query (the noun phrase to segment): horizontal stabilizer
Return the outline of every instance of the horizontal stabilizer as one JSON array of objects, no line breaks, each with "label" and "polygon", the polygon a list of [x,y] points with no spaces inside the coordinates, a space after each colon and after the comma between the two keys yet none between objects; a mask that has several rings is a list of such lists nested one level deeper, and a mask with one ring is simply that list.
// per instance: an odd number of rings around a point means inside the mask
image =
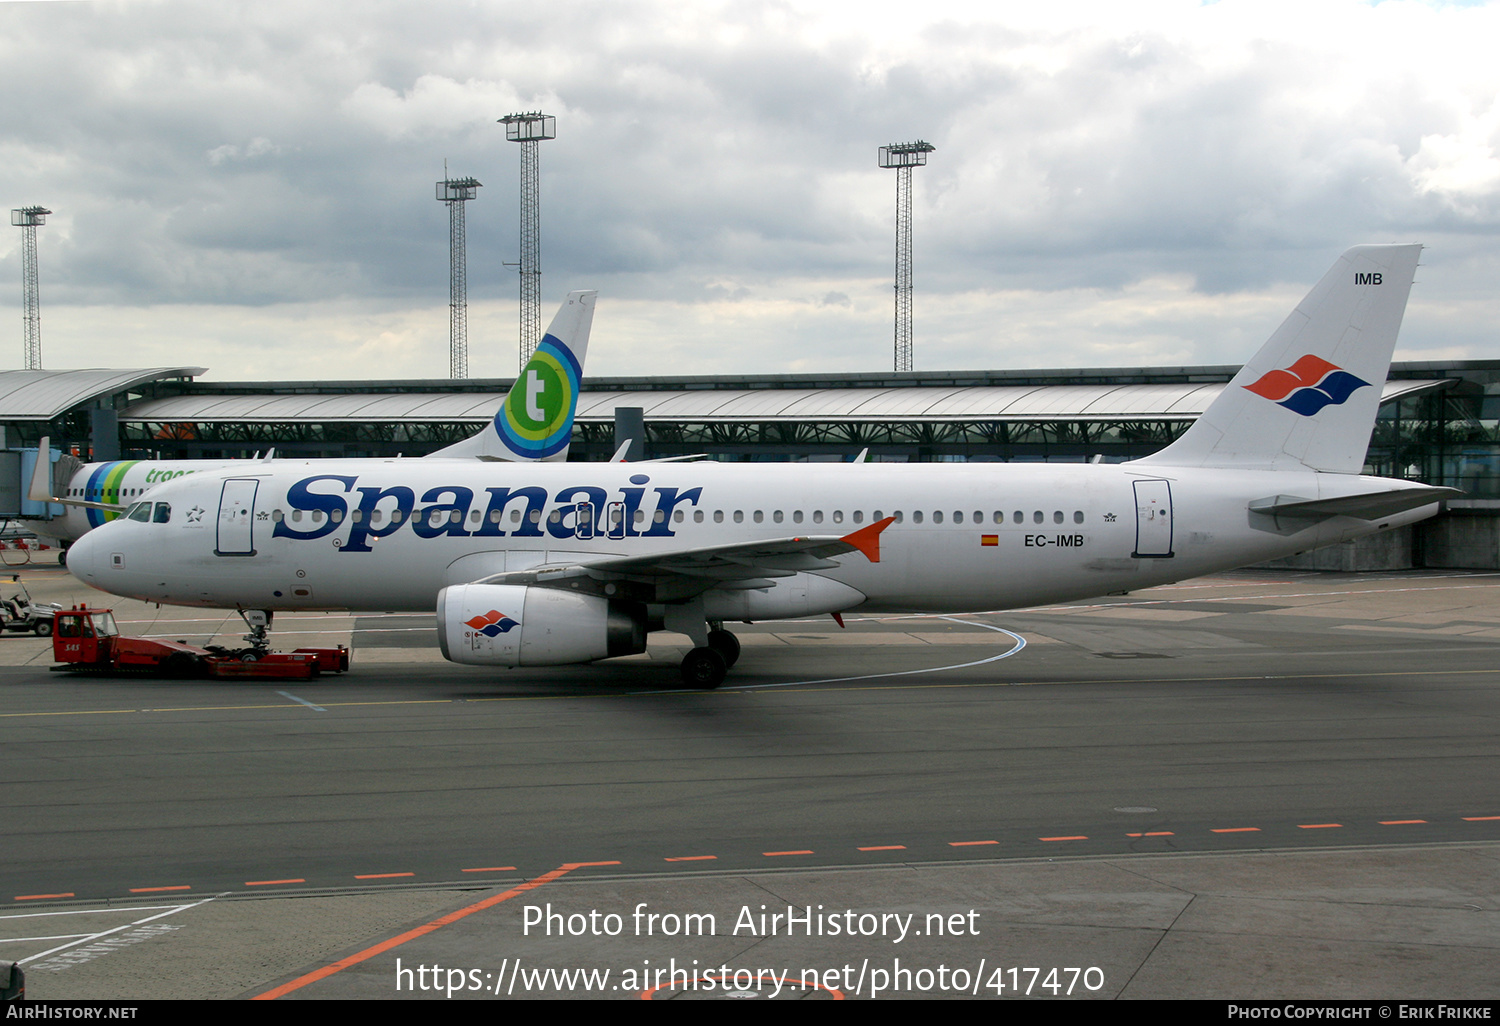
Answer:
[{"label": "horizontal stabilizer", "polygon": [[1418,508],[1442,500],[1461,497],[1464,493],[1456,488],[1414,485],[1406,488],[1321,499],[1312,499],[1283,495],[1252,501],[1248,507],[1252,512],[1280,517],[1326,518],[1336,516],[1347,516],[1365,520],[1372,520]]}]

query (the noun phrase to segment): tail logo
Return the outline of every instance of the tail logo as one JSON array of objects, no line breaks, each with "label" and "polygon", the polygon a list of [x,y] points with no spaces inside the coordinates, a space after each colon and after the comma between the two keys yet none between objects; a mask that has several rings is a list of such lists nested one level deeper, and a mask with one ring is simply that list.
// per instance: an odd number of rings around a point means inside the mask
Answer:
[{"label": "tail logo", "polygon": [[1270,371],[1253,383],[1242,387],[1302,416],[1311,417],[1328,405],[1342,405],[1356,391],[1369,383],[1327,361],[1309,354],[1296,361],[1290,368]]},{"label": "tail logo", "polygon": [[508,448],[522,459],[541,459],[559,452],[569,443],[579,390],[581,369],[573,355],[558,339],[549,334],[545,336],[494,419],[495,430]]},{"label": "tail logo", "polygon": [[506,633],[513,628],[519,626],[519,622],[495,610],[491,610],[487,613],[465,621],[466,625],[489,638],[493,638],[499,634]]}]

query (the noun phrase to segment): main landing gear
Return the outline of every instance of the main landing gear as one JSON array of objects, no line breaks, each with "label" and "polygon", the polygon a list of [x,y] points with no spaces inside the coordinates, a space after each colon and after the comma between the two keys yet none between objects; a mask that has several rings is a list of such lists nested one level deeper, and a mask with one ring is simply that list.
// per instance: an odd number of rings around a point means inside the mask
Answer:
[{"label": "main landing gear", "polygon": [[738,660],[742,647],[734,634],[724,629],[720,621],[710,621],[706,645],[692,649],[685,657],[681,665],[681,672],[685,684],[692,688],[707,690],[715,689],[723,683],[728,671]]}]

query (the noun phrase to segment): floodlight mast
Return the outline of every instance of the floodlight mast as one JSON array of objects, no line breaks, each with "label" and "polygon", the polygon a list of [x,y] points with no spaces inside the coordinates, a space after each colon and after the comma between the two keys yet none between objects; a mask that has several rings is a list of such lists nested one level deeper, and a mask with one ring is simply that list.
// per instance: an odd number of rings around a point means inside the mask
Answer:
[{"label": "floodlight mast", "polygon": [[926,165],[928,154],[936,149],[933,145],[921,140],[892,144],[879,148],[878,164],[881,168],[896,169],[896,232],[894,368],[897,372],[912,370],[912,168]]},{"label": "floodlight mast", "polygon": [[24,322],[23,351],[25,370],[41,370],[41,353],[38,267],[36,241],[36,227],[45,224],[45,217],[53,212],[38,205],[11,210],[11,224],[23,229],[23,288]]},{"label": "floodlight mast", "polygon": [[507,140],[521,143],[520,218],[520,249],[519,264],[520,286],[520,368],[524,369],[538,345],[541,335],[539,193],[539,142],[556,138],[556,118],[536,111],[510,114],[498,121],[506,126]]},{"label": "floodlight mast", "polygon": [[450,225],[450,378],[456,380],[468,378],[467,341],[466,250],[465,202],[475,198],[477,189],[483,185],[472,177],[448,179],[445,164],[445,179],[436,183],[436,199],[448,205]]}]

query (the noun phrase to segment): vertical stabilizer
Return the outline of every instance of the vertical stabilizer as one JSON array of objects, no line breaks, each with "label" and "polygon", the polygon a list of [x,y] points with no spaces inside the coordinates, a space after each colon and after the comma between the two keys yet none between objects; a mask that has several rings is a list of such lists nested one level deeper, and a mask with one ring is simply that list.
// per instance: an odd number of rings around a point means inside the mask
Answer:
[{"label": "vertical stabilizer", "polygon": [[1419,244],[1358,246],[1347,251],[1186,433],[1166,449],[1135,463],[1168,466],[1242,467],[1249,469],[1308,469],[1356,475],[1362,467],[1421,249]]},{"label": "vertical stabilizer", "polygon": [[490,423],[479,434],[431,454],[437,457],[474,457],[523,462],[565,460],[572,431],[597,292],[579,291],[569,293],[534,353]]}]

